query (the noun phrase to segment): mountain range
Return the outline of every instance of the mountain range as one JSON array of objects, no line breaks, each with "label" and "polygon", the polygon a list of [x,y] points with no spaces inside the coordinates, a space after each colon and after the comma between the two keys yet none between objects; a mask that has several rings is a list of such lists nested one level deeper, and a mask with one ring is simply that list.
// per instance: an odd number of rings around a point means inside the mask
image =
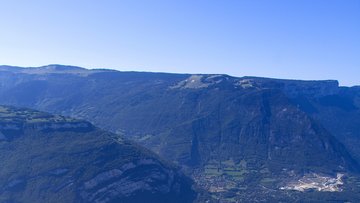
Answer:
[{"label": "mountain range", "polygon": [[[206,191],[209,195],[199,196],[197,201],[243,202],[280,201],[351,201],[355,202],[360,200],[359,162],[360,158],[360,87],[341,87],[335,80],[315,81],[287,80],[253,77],[235,77],[218,74],[179,74],[136,72],[125,72],[103,69],[86,69],[72,66],[51,65],[37,68],[26,68],[7,66],[0,66],[0,104],[24,107],[89,121],[88,125],[94,126],[112,132],[110,137],[116,140],[129,140],[145,147],[157,154],[159,162],[163,159],[181,167],[183,172],[194,180],[196,187]],[[185,181],[186,177],[179,176],[179,181],[188,195],[185,200],[191,200],[191,183]],[[93,137],[75,136],[77,142],[83,142],[84,148]],[[71,139],[65,142],[67,133],[61,136],[65,146],[71,146]],[[113,155],[109,155],[108,163],[117,162]],[[175,198],[179,191],[168,189]],[[96,133],[105,132],[96,128]],[[89,168],[92,173],[100,172]],[[120,142],[118,151],[122,151]]]}]

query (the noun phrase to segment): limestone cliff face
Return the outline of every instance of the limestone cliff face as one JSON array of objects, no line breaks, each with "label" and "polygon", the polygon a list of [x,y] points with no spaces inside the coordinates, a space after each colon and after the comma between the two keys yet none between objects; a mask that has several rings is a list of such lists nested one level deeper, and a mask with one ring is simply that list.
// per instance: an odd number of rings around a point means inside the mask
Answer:
[{"label": "limestone cliff face", "polygon": [[272,79],[268,78],[248,77],[244,77],[245,78],[241,80],[245,80],[250,81],[255,85],[262,88],[277,89],[281,90],[282,92],[291,97],[296,97],[300,95],[305,95],[313,97],[319,97],[336,94],[340,91],[339,85],[338,81],[334,80],[311,81],[291,80]]},{"label": "limestone cliff face", "polygon": [[113,134],[98,129],[87,122],[48,114],[27,109],[20,109],[0,106],[0,160],[2,164],[0,171],[0,202],[130,202],[192,202],[195,197],[195,193],[192,189],[192,182],[173,167],[159,160],[154,154],[118,137],[115,139]]}]

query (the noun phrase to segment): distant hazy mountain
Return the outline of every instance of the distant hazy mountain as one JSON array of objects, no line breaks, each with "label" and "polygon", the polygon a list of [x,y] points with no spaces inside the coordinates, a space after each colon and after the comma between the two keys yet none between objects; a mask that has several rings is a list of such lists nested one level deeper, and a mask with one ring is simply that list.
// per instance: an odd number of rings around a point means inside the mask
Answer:
[{"label": "distant hazy mountain", "polygon": [[0,106],[0,161],[2,166],[0,170],[0,202],[116,202],[193,202],[196,193],[191,189],[192,185],[191,181],[171,166],[161,161],[153,154],[121,138],[114,139],[114,135],[96,128],[88,122],[61,117],[31,110]]},{"label": "distant hazy mountain", "polygon": [[[51,65],[37,68],[0,67],[0,103],[33,108],[89,120],[98,126],[125,136],[136,141],[154,151],[164,158],[179,164],[189,173],[200,186],[206,189],[216,198],[226,201],[247,200],[260,201],[275,197],[276,201],[285,201],[303,199],[305,194],[297,192],[310,185],[317,185],[304,190],[320,190],[323,192],[307,193],[305,197],[315,201],[318,197],[341,201],[349,198],[353,201],[360,196],[357,192],[359,188],[355,180],[359,171],[360,151],[358,147],[360,143],[359,127],[360,117],[360,90],[356,87],[339,87],[337,81],[298,81],[248,77],[238,78],[225,75],[203,75],[127,72],[107,70],[90,70],[69,66]],[[333,195],[332,191],[342,191],[340,195]],[[315,184],[296,185],[309,181]],[[341,179],[343,173],[348,178]]]}]

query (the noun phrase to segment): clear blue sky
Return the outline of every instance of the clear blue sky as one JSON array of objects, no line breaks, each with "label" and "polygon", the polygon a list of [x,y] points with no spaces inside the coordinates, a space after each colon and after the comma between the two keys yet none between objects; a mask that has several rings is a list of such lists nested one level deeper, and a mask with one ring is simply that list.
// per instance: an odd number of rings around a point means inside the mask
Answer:
[{"label": "clear blue sky", "polygon": [[224,73],[236,76],[249,75],[282,78],[307,79],[339,79],[342,85],[351,85],[360,84],[360,0],[182,0],[30,0],[0,0],[0,64],[27,66],[39,66],[49,64],[67,64],[93,68],[111,68],[122,70],[204,73]]}]

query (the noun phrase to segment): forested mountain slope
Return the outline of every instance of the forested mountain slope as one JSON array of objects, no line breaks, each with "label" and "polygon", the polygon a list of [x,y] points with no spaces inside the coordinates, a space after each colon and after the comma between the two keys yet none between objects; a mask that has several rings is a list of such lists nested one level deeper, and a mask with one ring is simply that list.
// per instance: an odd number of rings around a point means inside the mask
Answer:
[{"label": "forested mountain slope", "polygon": [[0,172],[0,202],[115,202],[192,202],[196,197],[196,193],[192,189],[192,181],[183,175],[174,167],[159,160],[156,155],[130,142],[115,136],[110,133],[98,129],[88,122],[21,108],[16,108],[5,106],[0,106],[0,161],[2,165]]}]

